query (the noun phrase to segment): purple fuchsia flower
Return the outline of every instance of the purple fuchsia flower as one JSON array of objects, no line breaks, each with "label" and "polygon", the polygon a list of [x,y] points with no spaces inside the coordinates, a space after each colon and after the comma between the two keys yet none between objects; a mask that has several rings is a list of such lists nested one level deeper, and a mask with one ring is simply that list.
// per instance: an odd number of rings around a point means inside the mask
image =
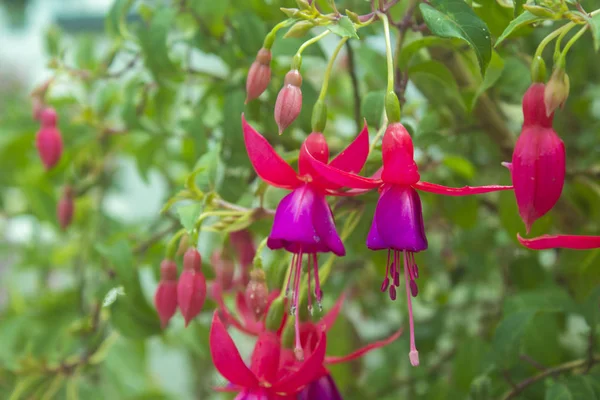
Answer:
[{"label": "purple fuchsia flower", "polygon": [[518,233],[517,235],[518,239],[521,244],[526,247],[533,250],[541,250],[557,248],[580,250],[584,250],[600,248],[600,236],[570,235],[543,235],[539,237],[530,239],[522,238]]},{"label": "purple fuchsia flower", "polygon": [[383,138],[382,145],[383,167],[371,178],[362,177],[326,164],[309,154],[311,165],[324,180],[363,191],[378,188],[380,195],[370,231],[367,238],[367,246],[372,250],[388,250],[388,258],[384,279],[381,287],[381,291],[388,291],[391,299],[396,300],[396,290],[400,285],[401,264],[403,264],[410,330],[410,360],[413,367],[419,364],[418,352],[415,343],[411,297],[417,297],[418,291],[416,280],[419,276],[419,269],[415,260],[415,253],[426,250],[428,246],[423,220],[421,203],[418,190],[450,196],[460,196],[512,189],[512,186],[490,186],[453,188],[421,181],[419,171],[414,159],[414,151],[412,139],[401,123],[393,123],[388,126]]},{"label": "purple fuchsia flower", "polygon": [[534,83],[526,92],[523,99],[523,107],[524,121],[521,133],[515,145],[511,163],[504,163],[511,172],[515,195],[520,215],[526,226],[527,233],[535,221],[543,216],[552,209],[560,197],[564,183],[566,167],[565,162],[565,147],[563,142],[552,127],[554,112],[548,114],[544,101],[545,85],[541,83]]},{"label": "purple fuchsia flower", "polygon": [[[299,156],[298,173],[279,156],[265,138],[248,124],[242,114],[242,122],[245,142],[250,160],[258,176],[271,185],[293,191],[283,198],[277,207],[272,228],[266,245],[272,250],[283,249],[293,254],[286,292],[286,297],[291,285],[292,291],[291,314],[295,315],[300,299],[299,291],[301,279],[303,259],[307,259],[308,287],[308,307],[312,313],[311,287],[311,272],[314,278],[314,295],[321,310],[322,292],[319,279],[317,254],[331,252],[339,256],[345,255],[345,248],[337,232],[332,212],[326,200],[326,195],[345,195],[340,190],[345,184],[337,184],[324,179],[313,169],[309,157],[309,153],[320,162],[347,173],[359,172],[364,164],[369,153],[368,131],[366,126],[350,145],[329,163],[329,148],[322,133],[313,132],[306,138]],[[298,334],[299,322],[296,317],[296,348],[301,358],[301,347]]]}]

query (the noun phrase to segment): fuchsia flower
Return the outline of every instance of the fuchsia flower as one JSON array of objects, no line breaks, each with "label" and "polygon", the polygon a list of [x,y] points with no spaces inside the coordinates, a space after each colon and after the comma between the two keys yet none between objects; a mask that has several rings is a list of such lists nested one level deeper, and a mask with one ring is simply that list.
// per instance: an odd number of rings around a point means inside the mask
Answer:
[{"label": "fuchsia flower", "polygon": [[57,127],[57,116],[56,111],[52,108],[45,108],[40,112],[39,117],[41,124],[40,130],[36,133],[36,145],[41,160],[46,170],[52,169],[60,160],[62,154],[63,148],[62,136]]},{"label": "fuchsia flower", "polygon": [[511,172],[515,195],[519,209],[519,213],[526,226],[527,233],[535,221],[547,213],[557,202],[561,194],[565,176],[565,149],[564,144],[552,127],[554,113],[547,114],[544,99],[545,85],[541,83],[535,83],[526,92],[523,99],[523,107],[524,121],[521,133],[516,143],[511,163],[503,163],[509,168]]},{"label": "fuchsia flower", "polygon": [[585,250],[597,248],[600,248],[600,236],[568,235],[543,235],[539,237],[530,239],[522,238],[518,233],[517,235],[518,239],[521,244],[526,247],[533,250],[542,250],[555,248],[559,248],[579,250]]},{"label": "fuchsia flower", "polygon": [[326,336],[324,332],[320,332],[315,349],[303,362],[294,365],[294,368],[285,367],[280,364],[282,349],[280,336],[276,332],[265,331],[260,333],[251,358],[250,368],[247,367],[240,355],[232,339],[217,314],[215,312],[212,323],[209,340],[212,359],[217,370],[230,382],[230,386],[220,390],[241,392],[236,399],[261,399],[268,400],[283,399],[292,400],[297,392],[306,385],[319,377],[322,372],[322,365],[325,357],[326,341]]},{"label": "fuchsia flower", "polygon": [[184,318],[186,328],[189,322],[199,314],[204,304],[206,293],[206,281],[201,269],[201,256],[195,248],[189,248],[184,255],[183,262],[183,270],[179,278],[177,289],[177,304]]},{"label": "fuchsia flower", "polygon": [[[244,138],[250,160],[257,174],[270,185],[293,191],[282,199],[276,210],[272,229],[268,237],[267,246],[271,249],[284,249],[294,254],[291,264],[291,271],[288,281],[288,290],[293,281],[293,296],[290,313],[295,314],[299,301],[299,292],[303,258],[306,254],[307,261],[309,300],[308,307],[312,311],[310,288],[312,271],[314,278],[314,295],[321,308],[322,291],[319,282],[317,253],[331,252],[339,256],[345,255],[345,248],[336,230],[333,216],[325,195],[344,195],[340,190],[344,184],[337,184],[324,179],[312,168],[309,158],[315,157],[319,162],[346,173],[359,172],[365,162],[369,151],[368,134],[366,126],[353,142],[328,164],[329,150],[323,134],[315,132],[311,133],[304,142],[299,157],[299,169],[298,173],[279,156],[265,138],[250,126],[242,115]],[[300,350],[298,330],[298,319],[296,319],[296,348]]]},{"label": "fuchsia flower", "polygon": [[284,85],[278,94],[276,101],[274,112],[274,117],[279,129],[279,135],[297,118],[301,111],[302,105],[302,90],[301,92],[302,77],[298,70],[289,70],[284,79]]},{"label": "fuchsia flower", "polygon": [[[215,313],[210,338],[211,352],[215,366],[224,377],[229,380],[233,387],[222,388],[218,390],[241,392],[236,399],[255,399],[272,400],[279,399],[302,400],[306,399],[337,400],[342,398],[326,366],[353,360],[373,350],[384,346],[396,340],[402,333],[401,329],[386,339],[369,344],[346,356],[336,357],[325,356],[326,344],[326,334],[333,325],[339,314],[344,298],[343,294],[328,313],[318,323],[304,322],[300,325],[300,340],[305,356],[305,361],[298,361],[295,355],[295,350],[283,347],[281,343],[282,329],[285,324],[285,315],[280,328],[277,332],[270,332],[263,326],[262,330],[254,333],[258,337],[251,360],[250,371],[261,381],[256,388],[256,382],[251,378],[244,378],[243,384],[241,378],[230,371],[234,369],[243,371],[248,369],[241,359],[237,360],[239,353],[219,317]],[[284,389],[281,384],[273,383],[279,377],[288,376],[295,373],[294,385],[289,385],[290,380]],[[225,358],[224,352],[234,360]]]},{"label": "fuchsia flower", "polygon": [[322,178],[330,182],[360,190],[379,188],[380,196],[367,240],[367,246],[373,250],[388,249],[388,259],[384,280],[380,290],[387,291],[393,301],[396,297],[396,288],[400,286],[400,265],[404,263],[404,276],[410,327],[410,360],[413,367],[419,364],[418,352],[415,344],[411,297],[416,297],[419,291],[415,280],[419,277],[419,270],[413,254],[427,249],[428,245],[424,227],[420,197],[417,190],[451,196],[460,196],[512,189],[512,186],[489,186],[453,188],[421,181],[417,166],[413,158],[414,150],[411,137],[401,123],[393,123],[388,126],[383,138],[382,145],[383,167],[371,178],[362,177],[342,170],[333,165],[327,165],[309,152],[309,159],[312,167]]},{"label": "fuchsia flower", "polygon": [[160,269],[160,276],[161,278],[156,290],[154,300],[155,307],[160,318],[162,328],[164,329],[177,310],[177,285],[178,287],[177,279],[178,273],[175,261],[166,259],[161,262]]}]

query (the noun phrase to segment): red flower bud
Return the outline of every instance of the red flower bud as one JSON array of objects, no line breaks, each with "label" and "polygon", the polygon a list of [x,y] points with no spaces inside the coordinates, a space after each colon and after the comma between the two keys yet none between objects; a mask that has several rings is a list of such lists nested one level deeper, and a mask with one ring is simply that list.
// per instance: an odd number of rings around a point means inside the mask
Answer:
[{"label": "red flower bud", "polygon": [[525,224],[528,233],[535,220],[546,214],[557,202],[561,194],[565,176],[565,148],[563,142],[552,128],[552,122],[553,114],[547,115],[544,100],[544,84],[538,83],[531,86],[526,93],[523,102],[523,109],[525,120],[514,150],[511,164],[507,165],[511,171],[515,195],[519,209],[519,213]]},{"label": "red flower bud", "polygon": [[261,318],[267,309],[269,293],[264,272],[260,269],[256,269],[251,272],[251,278],[245,292],[245,297],[246,303],[255,316],[257,320]]},{"label": "red flower bud", "polygon": [[219,286],[223,291],[227,291],[231,289],[233,285],[233,279],[235,271],[235,267],[233,261],[223,256],[222,251],[215,251],[211,257],[211,262],[215,271],[216,279],[215,279]]},{"label": "red flower bud", "polygon": [[274,116],[279,129],[279,135],[299,116],[302,106],[302,93],[300,87],[302,83],[302,78],[298,70],[291,70],[286,74],[283,87],[280,91],[276,100]]},{"label": "red flower bud", "polygon": [[57,206],[57,218],[61,229],[65,230],[71,223],[74,211],[74,193],[72,187],[68,186],[65,186],[62,197],[60,199]]},{"label": "red flower bud", "polygon": [[181,312],[184,317],[186,327],[193,318],[199,314],[203,306],[205,300],[207,288],[205,278],[201,270],[201,256],[195,248],[189,248],[184,255],[183,266],[183,271],[179,279],[177,289],[177,302]]},{"label": "red flower bud", "polygon": [[162,328],[164,328],[175,313],[177,308],[177,266],[174,261],[165,259],[161,263],[161,279],[156,290],[154,300],[155,306],[161,321]]},{"label": "red flower bud", "polygon": [[61,158],[63,146],[62,140],[60,132],[56,127],[57,118],[56,113],[53,109],[48,108],[41,111],[40,114],[41,127],[36,136],[36,145],[41,159],[46,169],[48,170],[54,167]]},{"label": "red flower bud", "polygon": [[[382,141],[382,150],[383,164],[382,179],[386,182],[402,185],[411,185],[419,181],[420,177],[419,171],[414,159],[414,148],[412,140],[409,133],[403,125],[399,122],[390,124],[386,129]],[[402,171],[401,175],[397,171]]]},{"label": "red flower bud", "polygon": [[261,48],[258,53],[255,60],[250,67],[246,83],[246,90],[247,92],[246,103],[259,97],[267,88],[271,79],[271,70],[270,66],[271,58],[271,51],[265,48]]}]

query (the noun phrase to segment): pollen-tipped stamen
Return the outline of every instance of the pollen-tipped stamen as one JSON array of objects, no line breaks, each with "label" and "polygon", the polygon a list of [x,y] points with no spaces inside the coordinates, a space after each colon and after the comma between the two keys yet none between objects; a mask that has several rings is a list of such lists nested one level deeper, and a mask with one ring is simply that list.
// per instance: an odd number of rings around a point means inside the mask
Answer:
[{"label": "pollen-tipped stamen", "polygon": [[411,264],[410,260],[410,256],[408,252],[404,252],[404,268],[405,282],[407,298],[407,304],[409,317],[410,339],[410,349],[409,356],[411,365],[415,366],[419,366],[419,357],[415,342],[414,329],[414,325],[412,308],[412,304],[410,284],[411,280],[409,274],[409,269]]}]

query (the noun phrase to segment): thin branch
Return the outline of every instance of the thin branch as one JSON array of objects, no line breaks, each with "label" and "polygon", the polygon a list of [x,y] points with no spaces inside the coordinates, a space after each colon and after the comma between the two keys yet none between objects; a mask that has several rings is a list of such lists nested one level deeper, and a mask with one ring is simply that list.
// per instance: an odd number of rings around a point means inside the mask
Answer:
[{"label": "thin branch", "polygon": [[531,365],[538,370],[543,372],[544,371],[547,369],[546,367],[528,355],[524,354],[523,354],[519,357],[524,361],[525,361]]},{"label": "thin branch", "polygon": [[133,254],[139,255],[144,253],[154,244],[162,239],[167,235],[171,233],[176,231],[179,226],[179,223],[174,223],[165,229],[157,232],[150,237],[146,240],[140,243],[133,249]]},{"label": "thin branch", "polygon": [[359,83],[357,78],[355,61],[354,54],[350,41],[347,41],[345,45],[347,50],[348,60],[348,67],[353,89],[353,94],[354,102],[353,106],[354,112],[354,117],[357,128],[357,130],[360,130],[362,125],[361,118],[361,99],[360,94]]},{"label": "thin branch", "polygon": [[[519,383],[502,397],[503,400],[509,400],[514,398],[530,386],[535,383],[549,376],[562,373],[574,371],[587,365],[590,364],[590,360],[586,358],[587,359],[576,360],[551,368],[549,368],[542,372],[524,380]],[[594,355],[591,360],[592,365],[600,362],[600,355]]]}]

